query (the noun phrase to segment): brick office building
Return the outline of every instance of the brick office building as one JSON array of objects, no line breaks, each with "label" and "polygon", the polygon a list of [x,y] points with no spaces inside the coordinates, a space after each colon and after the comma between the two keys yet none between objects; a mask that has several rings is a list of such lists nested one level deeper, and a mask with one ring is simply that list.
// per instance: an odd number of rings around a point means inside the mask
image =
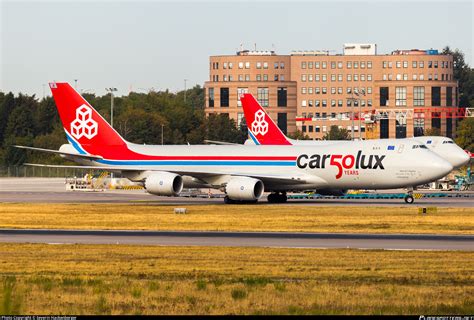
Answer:
[{"label": "brick office building", "polygon": [[205,108],[206,114],[221,113],[227,114],[239,123],[244,116],[238,97],[241,92],[250,92],[255,96],[284,132],[291,133],[299,130],[315,139],[321,139],[332,124],[351,130],[353,126],[355,137],[370,138],[400,138],[421,135],[429,128],[435,127],[440,129],[442,135],[451,136],[454,130],[455,122],[454,116],[457,106],[457,82],[453,77],[453,56],[438,54],[437,50],[398,50],[388,54],[377,54],[375,44],[352,44],[344,46],[343,54],[331,55],[327,52],[317,51],[295,51],[288,55],[278,55],[273,51],[253,51],[243,50],[234,55],[210,56],[210,78],[205,84],[206,103]]}]

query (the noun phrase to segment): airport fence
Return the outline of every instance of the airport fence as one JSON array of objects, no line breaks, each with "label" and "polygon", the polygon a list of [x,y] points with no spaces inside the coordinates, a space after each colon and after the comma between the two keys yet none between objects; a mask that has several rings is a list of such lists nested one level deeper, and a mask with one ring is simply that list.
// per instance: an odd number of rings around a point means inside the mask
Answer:
[{"label": "airport fence", "polygon": [[[72,177],[82,177],[87,174],[98,175],[103,171],[101,170],[78,169],[76,168],[59,168],[45,167],[23,166],[0,166],[0,177],[19,177],[17,178],[38,177],[51,178],[55,177],[59,178]],[[114,174],[114,177],[120,178],[122,176],[119,174]]]}]

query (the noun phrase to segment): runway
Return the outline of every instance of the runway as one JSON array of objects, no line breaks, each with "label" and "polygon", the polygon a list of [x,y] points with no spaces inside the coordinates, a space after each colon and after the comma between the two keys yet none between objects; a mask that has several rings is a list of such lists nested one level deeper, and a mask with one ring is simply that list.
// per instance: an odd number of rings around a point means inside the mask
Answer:
[{"label": "runway", "polygon": [[[177,205],[208,204],[223,205],[223,199],[219,198],[197,198],[175,197],[160,197],[148,194],[143,190],[110,190],[99,192],[66,191],[63,178],[0,178],[0,203],[4,202],[39,203],[123,203],[131,204],[136,203],[154,205]],[[335,206],[374,206],[393,207],[410,206],[425,207],[429,206],[444,207],[461,207],[474,208],[474,203],[473,198],[424,198],[422,199],[416,199],[414,204],[410,205],[405,204],[402,199],[316,199],[311,200],[307,199],[289,200],[287,205]],[[267,204],[264,196],[259,202],[259,204]],[[285,205],[283,204],[272,204],[275,205]]]},{"label": "runway", "polygon": [[406,250],[453,250],[474,251],[474,236],[406,234],[361,234],[327,233],[295,233],[273,232],[215,232],[139,231],[83,230],[22,229],[0,229],[0,242],[13,243],[79,244],[119,244],[142,245],[181,246],[215,246],[238,247],[272,247],[295,248],[343,248],[366,249]]}]

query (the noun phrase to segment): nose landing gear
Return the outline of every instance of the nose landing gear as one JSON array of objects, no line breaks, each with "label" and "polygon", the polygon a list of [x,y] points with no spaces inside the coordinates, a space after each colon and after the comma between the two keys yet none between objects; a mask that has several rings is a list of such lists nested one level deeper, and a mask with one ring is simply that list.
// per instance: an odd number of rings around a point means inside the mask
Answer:
[{"label": "nose landing gear", "polygon": [[413,192],[413,188],[408,188],[407,193],[404,198],[404,201],[408,204],[413,204],[414,202]]},{"label": "nose landing gear", "polygon": [[272,193],[268,195],[267,199],[269,203],[283,203],[287,202],[287,196],[285,192],[281,192],[283,193]]}]

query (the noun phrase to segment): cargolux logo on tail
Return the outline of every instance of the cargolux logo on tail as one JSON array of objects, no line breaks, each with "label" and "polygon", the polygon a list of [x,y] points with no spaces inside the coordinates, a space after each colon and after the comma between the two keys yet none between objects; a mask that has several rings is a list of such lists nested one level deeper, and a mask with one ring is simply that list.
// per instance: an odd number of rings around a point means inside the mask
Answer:
[{"label": "cargolux logo on tail", "polygon": [[258,110],[255,114],[255,120],[252,122],[251,127],[252,132],[256,135],[261,134],[263,137],[268,131],[268,124],[265,120],[265,114],[262,110]]},{"label": "cargolux logo on tail", "polygon": [[76,109],[76,119],[71,123],[70,132],[74,138],[79,139],[82,137],[86,137],[87,139],[91,139],[98,134],[98,126],[97,122],[92,119],[92,109],[84,104]]}]

